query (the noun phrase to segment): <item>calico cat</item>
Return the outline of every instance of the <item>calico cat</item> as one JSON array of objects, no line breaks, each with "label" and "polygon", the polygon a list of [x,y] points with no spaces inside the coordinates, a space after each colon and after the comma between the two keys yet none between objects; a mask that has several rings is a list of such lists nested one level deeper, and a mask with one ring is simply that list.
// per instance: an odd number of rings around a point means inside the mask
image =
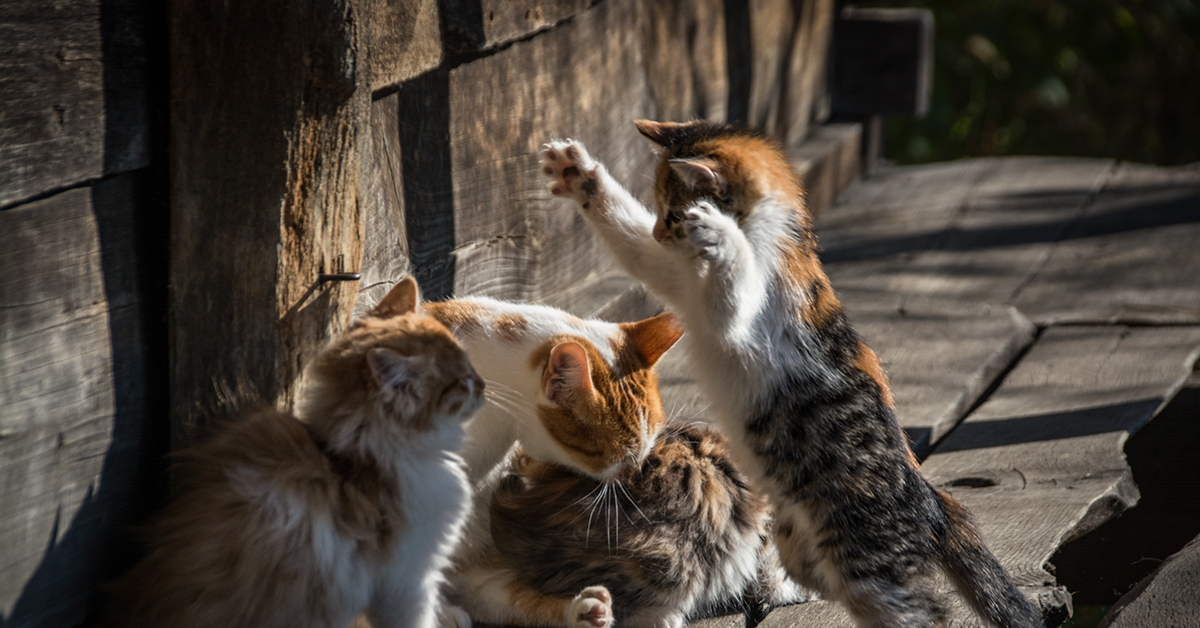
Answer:
[{"label": "calico cat", "polygon": [[923,627],[946,624],[946,607],[933,588],[940,566],[981,616],[998,627],[1041,626],[1039,616],[984,545],[966,510],[924,478],[895,417],[888,382],[876,357],[852,329],[817,258],[817,245],[799,181],[781,152],[757,133],[704,121],[678,124],[638,121],[637,129],[659,147],[654,213],[644,207],[575,141],[554,141],[544,147],[542,172],[551,179],[550,193],[573,199],[625,269],[679,313],[691,337],[692,359],[699,382],[708,391],[720,426],[730,437],[735,460],[770,499],[776,514],[776,539],[784,566],[796,581],[846,605],[859,626]]},{"label": "calico cat", "polygon": [[[469,425],[464,456],[476,485],[475,511],[449,577],[449,599],[464,608],[475,621],[524,625],[598,627],[610,625],[677,627],[691,614],[746,595],[767,605],[802,601],[798,587],[784,576],[771,537],[771,517],[765,500],[751,493],[743,476],[733,467],[722,436],[708,429],[667,424],[652,367],[683,333],[672,314],[621,324],[578,318],[550,307],[507,303],[482,297],[426,304],[423,309],[452,329],[487,382],[489,402]],[[516,439],[521,445],[505,458]]]},{"label": "calico cat", "polygon": [[364,611],[375,628],[435,626],[438,588],[469,508],[469,485],[457,452],[465,436],[464,424],[483,403],[483,383],[460,346],[442,324],[416,312],[418,287],[411,277],[399,282],[378,306],[325,348],[310,370],[311,382],[298,417],[273,410],[256,411],[229,425],[212,440],[180,455],[181,491],[153,526],[148,555],[114,586],[106,614],[108,626],[343,628]]}]

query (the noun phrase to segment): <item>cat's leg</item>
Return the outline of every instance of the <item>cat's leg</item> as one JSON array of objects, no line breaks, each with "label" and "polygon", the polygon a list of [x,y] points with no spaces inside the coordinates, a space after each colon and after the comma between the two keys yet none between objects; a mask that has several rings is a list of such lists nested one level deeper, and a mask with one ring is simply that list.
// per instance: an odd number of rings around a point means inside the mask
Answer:
[{"label": "cat's leg", "polygon": [[602,164],[592,159],[581,143],[573,140],[557,140],[545,144],[542,153],[542,173],[551,179],[551,194],[572,199],[578,204],[581,213],[594,227],[626,272],[646,285],[647,289],[673,304],[693,287],[686,284],[696,273],[689,262],[665,250],[653,237],[656,215],[635,199],[631,193],[616,181]]},{"label": "cat's leg", "polygon": [[621,627],[626,628],[682,628],[686,622],[686,618],[679,608],[661,607],[654,607],[639,610],[631,616],[622,620]]},{"label": "cat's leg", "polygon": [[701,201],[683,211],[682,220],[688,243],[697,256],[708,263],[708,271],[705,277],[704,294],[712,324],[715,329],[723,330],[723,336],[734,340],[750,335],[753,322],[761,310],[768,295],[769,281],[775,264],[760,258],[735,218],[723,212],[710,202]]},{"label": "cat's leg", "polygon": [[859,628],[940,628],[947,625],[945,609],[930,585],[913,582],[903,585],[884,580],[856,580],[849,583],[841,598]]},{"label": "cat's leg", "polygon": [[452,601],[460,605],[475,622],[523,626],[566,626],[570,628],[607,628],[612,625],[611,597],[605,587],[589,587],[573,598],[544,595],[516,581],[509,570],[480,567],[472,567],[460,571],[450,576],[453,585]]}]

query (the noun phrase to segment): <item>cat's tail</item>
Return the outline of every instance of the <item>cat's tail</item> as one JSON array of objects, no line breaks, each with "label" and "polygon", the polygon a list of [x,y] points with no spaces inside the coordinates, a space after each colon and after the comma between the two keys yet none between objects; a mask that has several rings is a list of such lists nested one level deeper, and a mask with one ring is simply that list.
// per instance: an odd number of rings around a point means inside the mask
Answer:
[{"label": "cat's tail", "polygon": [[1044,624],[1039,613],[1030,601],[1023,596],[995,557],[985,546],[966,509],[947,494],[938,491],[946,523],[946,532],[940,539],[943,566],[955,586],[979,615],[998,628],[1042,628]]}]

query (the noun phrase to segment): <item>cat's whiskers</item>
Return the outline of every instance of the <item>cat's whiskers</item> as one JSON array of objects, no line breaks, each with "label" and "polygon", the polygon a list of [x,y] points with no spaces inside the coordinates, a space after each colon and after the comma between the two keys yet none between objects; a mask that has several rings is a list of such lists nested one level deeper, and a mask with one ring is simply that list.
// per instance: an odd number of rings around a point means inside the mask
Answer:
[{"label": "cat's whiskers", "polygon": [[622,483],[616,481],[616,485],[626,497],[646,522],[653,523],[647,515],[642,510],[633,497],[623,485]]}]

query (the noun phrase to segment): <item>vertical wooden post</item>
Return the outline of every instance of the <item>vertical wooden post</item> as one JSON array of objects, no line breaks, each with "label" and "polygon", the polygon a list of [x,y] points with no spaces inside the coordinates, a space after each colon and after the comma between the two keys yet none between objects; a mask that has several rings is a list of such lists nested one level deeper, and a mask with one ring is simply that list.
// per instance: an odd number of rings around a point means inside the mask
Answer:
[{"label": "vertical wooden post", "polygon": [[369,150],[370,93],[365,44],[369,30],[367,0],[316,0],[300,3],[271,0],[235,3],[181,0],[171,5],[171,40],[171,369],[172,447],[190,445],[223,407],[223,390],[285,408],[293,402],[306,362],[321,343],[347,320],[357,294],[357,284],[317,282],[317,275],[341,265],[348,272],[362,259],[363,230],[360,203],[364,188],[362,164]]}]

